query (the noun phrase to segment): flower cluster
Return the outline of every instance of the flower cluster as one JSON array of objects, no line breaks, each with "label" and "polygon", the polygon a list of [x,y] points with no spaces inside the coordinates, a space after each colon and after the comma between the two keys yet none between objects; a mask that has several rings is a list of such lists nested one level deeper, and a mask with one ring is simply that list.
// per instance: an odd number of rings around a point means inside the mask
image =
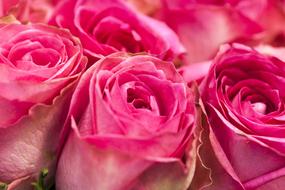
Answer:
[{"label": "flower cluster", "polygon": [[0,0],[0,189],[9,190],[281,190],[285,187],[285,1],[279,0],[79,0]]}]

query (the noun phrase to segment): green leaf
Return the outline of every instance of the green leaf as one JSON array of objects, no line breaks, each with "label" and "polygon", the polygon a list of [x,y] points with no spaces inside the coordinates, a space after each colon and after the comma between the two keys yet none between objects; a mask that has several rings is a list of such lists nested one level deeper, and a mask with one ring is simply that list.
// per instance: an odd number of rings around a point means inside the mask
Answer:
[{"label": "green leaf", "polygon": [[45,185],[44,181],[48,174],[48,170],[49,169],[46,168],[42,169],[42,170],[39,176],[38,181],[32,183],[32,185],[34,188],[34,190],[47,190],[49,189],[45,187]]},{"label": "green leaf", "polygon": [[8,189],[8,185],[5,183],[0,182],[0,190],[7,190]]}]

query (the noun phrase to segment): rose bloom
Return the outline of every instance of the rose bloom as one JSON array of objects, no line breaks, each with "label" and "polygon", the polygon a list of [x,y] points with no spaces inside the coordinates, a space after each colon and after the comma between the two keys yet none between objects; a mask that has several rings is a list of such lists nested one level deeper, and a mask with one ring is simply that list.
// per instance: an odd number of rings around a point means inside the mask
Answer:
[{"label": "rose bloom", "polygon": [[146,16],[134,10],[121,1],[119,0],[107,0],[103,1],[97,0],[78,0],[74,1],[66,0],[58,4],[56,9],[49,23],[55,25],[69,29],[72,33],[80,38],[83,44],[84,49],[88,56],[96,60],[113,52],[122,51],[134,53],[141,52],[146,52],[166,60],[170,60],[185,52],[175,33],[163,23],[159,21]]},{"label": "rose bloom", "polygon": [[285,62],[275,57],[262,54],[248,47],[237,44],[223,46],[214,60],[209,73],[201,85],[201,96],[203,104],[205,107],[208,125],[204,125],[205,129],[208,133],[207,140],[204,140],[204,148],[201,149],[200,153],[206,167],[210,168],[211,172],[212,183],[206,189],[227,189],[238,190],[243,189],[272,190],[281,190],[285,185],[285,143],[284,139],[285,113],[285,93],[284,89],[285,81]]},{"label": "rose bloom", "polygon": [[52,4],[47,0],[1,0],[0,3],[0,16],[14,15],[18,20],[24,23],[31,22],[37,22],[46,23],[51,15],[53,8]]},{"label": "rose bloom", "polygon": [[195,155],[193,142],[194,119],[195,113],[192,90],[189,89],[175,69],[171,62],[165,62],[147,55],[139,55],[131,57],[123,53],[117,53],[100,60],[83,74],[72,98],[70,110],[71,121],[66,123],[65,134],[69,133],[68,139],[63,149],[58,165],[56,179],[57,190],[100,189],[109,190],[146,189],[153,190],[157,189],[174,190],[187,189],[193,175]]},{"label": "rose bloom", "polygon": [[[59,133],[61,129],[62,123],[65,119],[66,113],[65,109],[68,105],[73,84],[78,77],[80,73],[85,67],[87,61],[83,55],[83,51],[78,39],[75,38],[67,31],[43,25],[0,24],[0,29],[0,125],[0,158],[1,162],[0,167],[0,182],[9,184],[9,189],[14,189],[19,185],[21,190],[27,189],[31,189],[30,182],[36,179],[41,169],[48,167],[52,173]],[[27,179],[27,187],[22,183]]]},{"label": "rose bloom", "polygon": [[280,32],[283,28],[285,20],[285,13],[282,8],[282,4],[280,0],[160,0],[163,2],[158,15],[160,15],[160,19],[164,21],[176,32],[186,49],[188,54],[185,64],[189,64],[208,60],[213,58],[216,54],[221,44],[233,42],[241,42],[250,45],[254,40],[255,44],[264,39],[270,38]]}]

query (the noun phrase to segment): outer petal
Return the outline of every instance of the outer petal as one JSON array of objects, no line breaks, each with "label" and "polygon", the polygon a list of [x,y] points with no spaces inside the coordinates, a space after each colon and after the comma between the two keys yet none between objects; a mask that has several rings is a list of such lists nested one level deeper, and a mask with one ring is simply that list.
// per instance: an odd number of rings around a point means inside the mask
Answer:
[{"label": "outer petal", "polygon": [[[207,169],[209,170],[209,174],[210,182],[206,181],[208,176],[202,179],[198,176],[205,174],[202,170],[198,170],[195,174],[198,178],[194,178],[194,182],[192,183],[196,185],[196,187],[201,187],[198,189],[209,190],[219,190],[223,189],[232,190],[243,190],[245,189],[237,177],[236,179],[235,173],[228,173],[226,169],[222,166],[229,162],[228,161],[224,156],[223,164],[221,164],[216,154],[213,150],[213,146],[212,145],[209,137],[210,133],[209,132],[209,128],[207,127],[207,123],[203,123],[204,131],[202,132],[201,141],[202,143],[199,149],[199,153],[198,153],[200,157],[202,166]],[[219,153],[223,154],[223,152]]]},{"label": "outer petal", "polygon": [[[227,130],[223,129],[224,133],[214,134],[218,131],[215,129],[223,126],[216,121],[214,126],[215,133],[210,127],[209,129],[206,121],[203,125],[204,129],[202,136],[202,144],[199,152],[203,165],[211,170],[210,176],[212,183],[204,185],[203,189],[211,190],[228,189],[234,190],[251,189],[277,189],[281,186],[283,182],[282,180],[285,172],[284,165],[284,158],[277,155],[269,149],[264,148],[257,144],[248,140],[244,137],[237,134],[228,134]],[[205,180],[200,180],[194,179],[194,183],[203,184]],[[267,173],[264,169],[272,167],[273,168],[267,170]],[[225,147],[225,145],[231,147],[231,149]],[[202,173],[198,173],[195,175],[199,175]],[[233,141],[239,141],[234,143]],[[228,152],[230,149],[231,153]]]},{"label": "outer petal", "polygon": [[172,158],[158,159],[160,158],[144,158],[124,153],[117,149],[111,148],[103,148],[89,143],[79,136],[75,129],[70,135],[69,138],[60,158],[57,170],[56,183],[59,190],[67,189],[71,190],[84,189],[89,190],[93,189],[116,190],[124,190],[128,189],[135,190],[141,190],[145,189],[152,190],[158,190],[162,189],[169,190],[184,190],[189,184],[192,178],[195,161],[195,151],[190,154],[189,164],[187,169],[180,159]]},{"label": "outer petal", "polygon": [[[268,183],[262,185],[256,188],[252,188],[252,189],[259,190],[269,190],[267,189],[274,190],[278,190],[282,189],[285,185],[285,177],[283,176],[271,181]],[[250,189],[250,187],[247,188]]]},{"label": "outer petal", "polygon": [[[285,158],[277,154],[270,149],[259,144],[247,138],[241,134],[237,134],[237,133],[230,130],[229,123],[222,123],[226,120],[220,115],[214,118],[215,125],[212,126],[216,137],[226,155],[238,176],[244,182],[259,176],[261,176],[272,171],[280,169],[284,164]],[[253,168],[249,171],[247,171],[246,168]],[[220,152],[216,148],[215,152]],[[218,117],[221,117],[219,122]],[[213,111],[211,115],[214,115]],[[253,164],[255,163],[261,163],[259,164]]]},{"label": "outer petal", "polygon": [[205,113],[204,107],[202,103],[197,107],[196,130],[195,134],[199,138],[198,142],[197,151],[197,160],[195,174],[193,180],[191,184],[190,189],[197,190],[203,190],[207,189],[212,190],[221,189],[238,190],[243,189],[241,184],[239,180],[237,181],[233,179],[219,163],[218,159],[216,157],[215,153],[212,148],[209,136],[210,132],[209,131],[209,125]]},{"label": "outer petal", "polygon": [[285,60],[285,48],[283,47],[274,47],[267,45],[260,45],[254,48],[256,49],[256,50],[265,55],[273,56],[278,58],[284,62]]},{"label": "outer petal", "polygon": [[226,6],[224,7],[201,5],[193,5],[183,9],[164,9],[162,19],[177,33],[186,49],[188,54],[187,64],[194,62],[204,61],[213,57],[221,44],[232,41],[239,38],[247,38],[256,33],[261,31],[260,27],[248,19],[232,8]]},{"label": "outer petal", "polygon": [[184,79],[188,84],[192,82],[197,81],[199,82],[202,81],[205,76],[207,76],[208,73],[211,65],[213,63],[210,61],[206,61],[208,62],[200,62],[200,63],[183,66],[180,69],[179,67],[179,72],[183,77]]},{"label": "outer petal", "polygon": [[234,5],[235,9],[240,12],[247,17],[251,19],[262,26],[266,31],[267,32],[277,32],[283,29],[282,25],[284,25],[285,20],[285,16],[283,11],[281,7],[282,7],[281,1],[277,0],[240,0],[242,1],[237,1]]},{"label": "outer petal", "polygon": [[[17,187],[24,187],[31,183],[38,175],[40,170],[45,167],[49,168],[51,176],[55,170],[55,155],[59,138],[59,134],[66,116],[66,111],[63,111],[68,105],[72,90],[74,83],[63,90],[61,95],[55,99],[53,105],[37,105],[31,109],[28,115],[21,119],[18,123],[11,127],[0,130],[1,139],[0,140],[0,158],[1,162],[0,169],[0,181],[7,183],[11,183],[11,187],[8,189],[13,189]],[[27,180],[22,180],[23,177]]]},{"label": "outer petal", "polygon": [[13,181],[13,182],[10,183],[7,190],[29,190],[31,189],[30,180],[31,182],[31,177],[29,176],[25,176],[23,177],[18,179]]},{"label": "outer petal", "polygon": [[51,13],[52,9],[51,3],[47,0],[2,0],[0,3],[0,16],[4,16],[9,14],[13,14],[17,19],[24,23],[29,22],[46,22]]}]

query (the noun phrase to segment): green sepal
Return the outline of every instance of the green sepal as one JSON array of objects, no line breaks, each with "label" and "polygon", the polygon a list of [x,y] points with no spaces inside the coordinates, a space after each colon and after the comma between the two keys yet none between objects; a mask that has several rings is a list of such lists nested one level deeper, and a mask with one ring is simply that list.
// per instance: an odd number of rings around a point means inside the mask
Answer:
[{"label": "green sepal", "polygon": [[1,182],[0,183],[0,190],[7,190],[8,188],[8,184]]},{"label": "green sepal", "polygon": [[32,185],[34,188],[34,190],[48,190],[45,186],[45,185],[44,181],[48,174],[48,170],[49,169],[46,168],[42,169],[37,181],[32,183]]}]

